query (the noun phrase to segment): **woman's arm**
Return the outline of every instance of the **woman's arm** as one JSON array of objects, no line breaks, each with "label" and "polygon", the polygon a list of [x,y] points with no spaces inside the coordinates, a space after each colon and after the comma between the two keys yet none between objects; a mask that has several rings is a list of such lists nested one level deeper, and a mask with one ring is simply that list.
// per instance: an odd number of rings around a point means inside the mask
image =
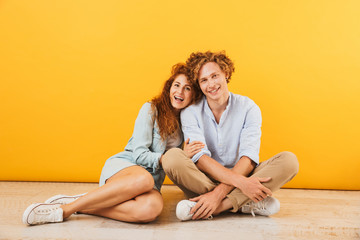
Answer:
[{"label": "woman's arm", "polygon": [[[154,152],[150,150],[150,146],[151,146],[154,140],[154,134],[153,134],[155,122],[154,113],[151,106],[151,103],[147,102],[142,107],[139,112],[139,113],[135,122],[134,130],[132,138],[133,144],[133,157],[136,163],[140,165],[144,166],[148,168],[152,168],[154,173],[159,167],[159,161],[165,149],[165,146],[163,142],[162,152]],[[161,136],[157,136],[159,137],[159,142],[161,142],[160,137]]]}]

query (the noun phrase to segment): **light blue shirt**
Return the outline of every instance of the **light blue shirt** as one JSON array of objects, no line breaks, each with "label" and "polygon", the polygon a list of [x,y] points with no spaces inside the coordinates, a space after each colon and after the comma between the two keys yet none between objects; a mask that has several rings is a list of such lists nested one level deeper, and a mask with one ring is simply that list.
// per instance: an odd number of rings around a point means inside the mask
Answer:
[{"label": "light blue shirt", "polygon": [[213,114],[207,102],[205,97],[198,103],[188,107],[181,112],[181,122],[184,135],[184,139],[190,138],[190,142],[195,141],[202,141],[206,146],[198,153],[192,157],[192,161],[196,163],[201,156],[205,154],[214,159],[225,167],[232,168],[243,155],[248,157],[257,164],[259,163],[259,156],[262,118],[260,109],[252,100],[247,97],[235,94],[230,92],[228,104],[220,119],[219,124],[217,123]]},{"label": "light blue shirt", "polygon": [[[141,166],[151,173],[154,179],[156,187],[159,191],[165,178],[165,174],[159,163],[159,161],[162,155],[166,150],[167,142],[168,140],[163,141],[160,135],[159,130],[158,123],[155,118],[154,113],[151,106],[151,103],[147,102],[142,107],[136,119],[133,133],[125,148],[125,151],[119,153],[109,158],[121,158],[130,162],[131,163]],[[181,139],[179,142],[180,146],[182,142],[182,135],[180,135]]]}]

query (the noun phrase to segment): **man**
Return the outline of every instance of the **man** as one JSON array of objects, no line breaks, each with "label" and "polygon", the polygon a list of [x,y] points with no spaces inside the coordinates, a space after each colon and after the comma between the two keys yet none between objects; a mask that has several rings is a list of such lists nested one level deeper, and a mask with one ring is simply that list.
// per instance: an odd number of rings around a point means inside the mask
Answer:
[{"label": "man", "polygon": [[184,138],[191,142],[196,141],[206,144],[203,149],[194,155],[186,153],[192,151],[185,142],[184,151],[177,148],[171,149],[163,156],[162,167],[170,179],[183,190],[190,199],[179,202],[176,209],[177,217],[181,220],[207,219],[226,211],[248,213],[269,216],[279,211],[280,207],[279,201],[271,196],[273,191],[277,190],[297,174],[299,165],[296,156],[289,152],[283,152],[259,164],[259,155],[262,117],[259,107],[249,98],[229,92],[227,85],[234,70],[234,65],[224,52],[215,53],[211,52],[199,52],[190,54],[187,64],[192,70],[194,80],[196,80],[204,95],[203,99],[198,103],[190,106],[181,112],[181,121]]}]

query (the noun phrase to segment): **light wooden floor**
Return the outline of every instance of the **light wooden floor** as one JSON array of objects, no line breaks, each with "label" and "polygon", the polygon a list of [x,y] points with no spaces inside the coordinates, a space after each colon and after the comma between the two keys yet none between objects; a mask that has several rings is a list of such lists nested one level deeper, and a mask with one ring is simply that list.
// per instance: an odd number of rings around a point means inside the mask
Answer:
[{"label": "light wooden floor", "polygon": [[175,207],[177,202],[183,198],[182,192],[176,186],[164,186],[162,191],[165,202],[165,207],[163,213],[155,222],[148,224],[131,224],[88,215],[74,215],[68,220],[62,223],[33,226],[27,226],[21,223],[22,213],[29,204],[43,201],[53,195],[61,193],[71,195],[86,192],[97,187],[97,184],[89,183],[50,183],[28,182],[0,182],[0,239],[132,239],[177,240],[198,239],[216,240],[235,239],[360,239],[360,191],[295,190],[282,189],[274,194],[281,202],[281,208],[280,212],[270,217],[266,217],[237,214],[225,214],[210,220],[182,222],[178,221],[175,215]]}]

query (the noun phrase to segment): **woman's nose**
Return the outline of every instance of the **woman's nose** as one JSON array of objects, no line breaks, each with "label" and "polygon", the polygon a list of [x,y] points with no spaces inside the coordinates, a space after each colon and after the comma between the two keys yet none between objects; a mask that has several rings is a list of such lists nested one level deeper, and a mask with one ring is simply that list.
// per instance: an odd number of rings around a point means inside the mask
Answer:
[{"label": "woman's nose", "polygon": [[184,90],[183,88],[179,88],[177,92],[181,94],[185,91]]}]

